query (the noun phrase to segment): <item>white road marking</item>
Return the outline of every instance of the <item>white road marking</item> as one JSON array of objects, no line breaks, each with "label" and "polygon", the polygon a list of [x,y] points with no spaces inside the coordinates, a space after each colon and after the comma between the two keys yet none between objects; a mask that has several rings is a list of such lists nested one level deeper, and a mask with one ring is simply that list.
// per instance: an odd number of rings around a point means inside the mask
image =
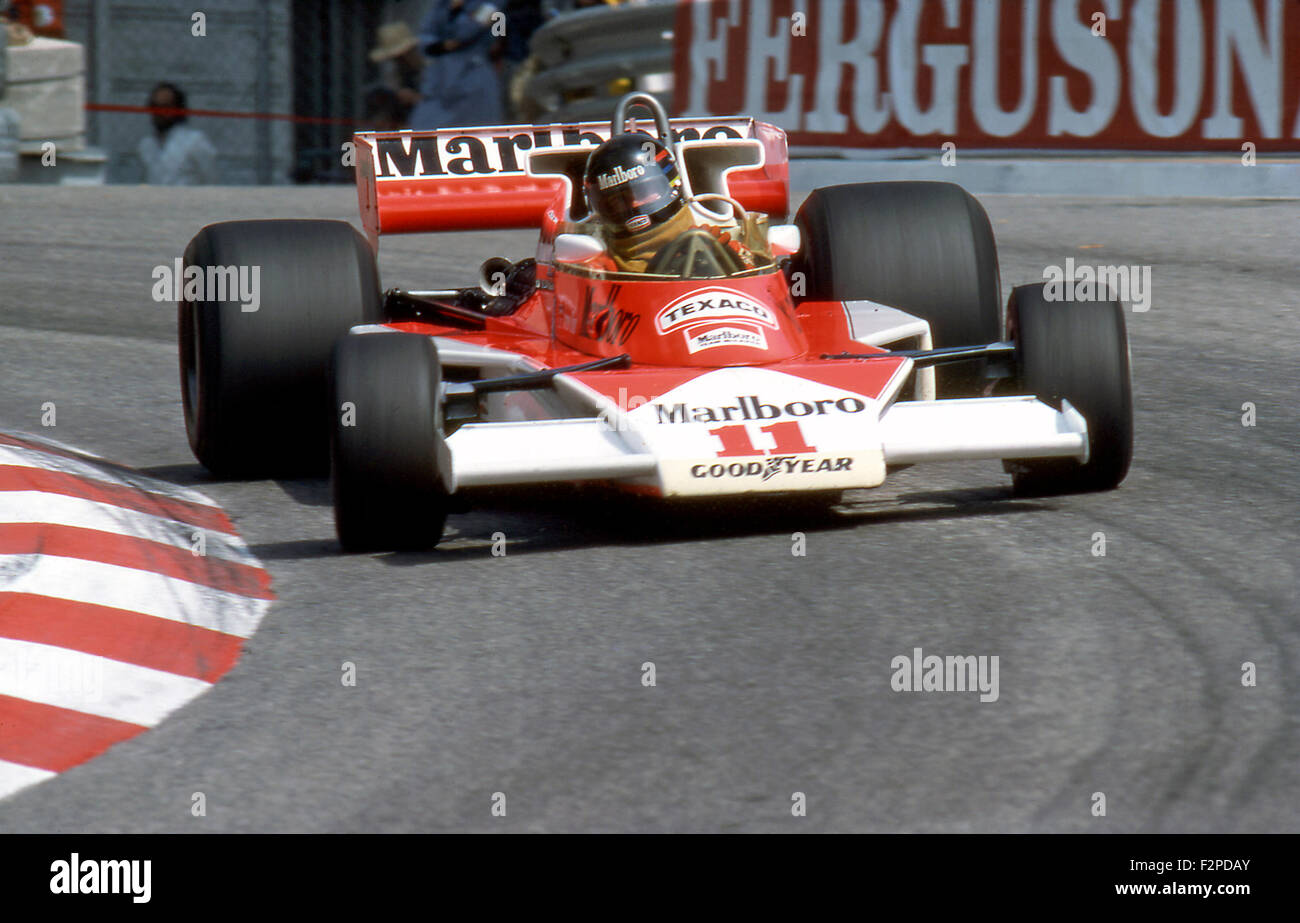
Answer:
[{"label": "white road marking", "polygon": [[168,714],[209,688],[211,684],[202,680],[50,645],[0,637],[0,694],[149,727],[156,725]]},{"label": "white road marking", "polygon": [[245,638],[252,636],[270,601],[215,589],[148,571],[80,559],[32,554],[0,555],[0,588],[7,592],[27,593],[123,609],[206,628]]},{"label": "white road marking", "polygon": [[44,452],[26,447],[0,444],[0,465],[10,465],[62,472],[102,484],[123,485],[167,498],[220,509],[215,502],[196,490],[185,488],[143,475],[134,475],[62,455]]},{"label": "white road marking", "polygon": [[54,777],[57,773],[4,760],[0,760],[0,799],[20,790]]},{"label": "white road marking", "polygon": [[0,523],[48,523],[109,532],[146,539],[190,551],[194,548],[194,535],[201,531],[205,555],[257,567],[257,560],[238,537],[188,524],[169,518],[79,497],[30,490],[26,491],[0,491]]}]

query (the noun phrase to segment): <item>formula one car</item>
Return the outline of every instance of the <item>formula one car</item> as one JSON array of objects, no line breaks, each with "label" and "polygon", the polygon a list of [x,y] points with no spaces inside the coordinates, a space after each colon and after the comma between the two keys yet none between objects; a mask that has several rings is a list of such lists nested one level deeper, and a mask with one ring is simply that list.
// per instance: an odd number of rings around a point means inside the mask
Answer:
[{"label": "formula one car", "polygon": [[[996,248],[986,212],[963,188],[946,183],[864,183],[816,189],[788,225],[786,138],[778,128],[749,118],[669,120],[652,96],[633,94],[620,101],[612,122],[356,134],[358,193],[365,236],[344,221],[229,221],[204,227],[185,250],[186,277],[219,275],[231,267],[260,266],[260,302],[255,309],[212,287],[178,304],[181,378],[187,432],[195,455],[211,472],[231,477],[331,475],[338,537],[347,551],[431,547],[469,487],[591,480],[658,497],[837,491],[879,486],[892,468],[951,459],[1001,459],[1021,495],[1113,489],[1127,474],[1133,441],[1129,359],[1122,305],[1116,301],[1060,301],[1040,284],[1014,287],[1003,319]],[[657,141],[661,166],[675,171],[695,224],[634,272],[609,263],[613,239],[584,194],[584,172],[595,146],[628,133]],[[528,227],[541,230],[535,257],[517,261],[491,257],[472,288],[381,292],[375,259],[381,234]],[[641,167],[601,179],[620,183]],[[639,105],[652,115],[652,121],[630,117]]]}]

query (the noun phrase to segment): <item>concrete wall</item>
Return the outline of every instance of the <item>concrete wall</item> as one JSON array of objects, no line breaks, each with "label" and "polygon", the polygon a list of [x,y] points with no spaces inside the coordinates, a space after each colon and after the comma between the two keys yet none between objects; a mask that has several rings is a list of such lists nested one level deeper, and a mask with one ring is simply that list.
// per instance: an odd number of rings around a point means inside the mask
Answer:
[{"label": "concrete wall", "polygon": [[[3,46],[0,46],[0,183],[13,181],[18,172],[19,125],[17,113],[4,107],[7,57]],[[5,5],[0,1],[0,10]]]},{"label": "concrete wall", "polygon": [[[143,106],[153,85],[164,80],[178,84],[187,93],[190,108],[283,113],[292,112],[292,34],[289,0],[230,0],[201,4],[171,0],[66,0],[67,38],[86,45],[87,66],[86,95],[89,102]],[[294,159],[292,128],[287,122],[193,116],[191,124],[205,133],[218,150],[222,184],[288,183]],[[143,171],[135,150],[140,138],[153,129],[146,114],[91,112],[88,119],[89,141],[109,154],[108,182],[141,182]],[[194,36],[192,16],[197,7],[206,14],[206,36]]]},{"label": "concrete wall", "polygon": [[48,142],[53,142],[60,153],[78,151],[85,147],[84,46],[75,42],[37,36],[29,43],[7,47],[5,105],[18,113],[21,130],[21,148],[24,153],[32,153]]}]

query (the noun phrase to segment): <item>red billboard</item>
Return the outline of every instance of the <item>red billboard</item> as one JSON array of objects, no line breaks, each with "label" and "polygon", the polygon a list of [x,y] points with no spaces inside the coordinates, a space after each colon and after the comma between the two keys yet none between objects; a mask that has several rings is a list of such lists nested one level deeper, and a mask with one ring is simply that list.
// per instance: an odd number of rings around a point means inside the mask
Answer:
[{"label": "red billboard", "polygon": [[1300,151],[1300,3],[1295,0],[680,0],[675,18],[674,101],[678,115],[750,115],[785,128],[793,146],[937,148],[944,140],[975,148],[1241,151],[1248,141],[1259,151]]}]

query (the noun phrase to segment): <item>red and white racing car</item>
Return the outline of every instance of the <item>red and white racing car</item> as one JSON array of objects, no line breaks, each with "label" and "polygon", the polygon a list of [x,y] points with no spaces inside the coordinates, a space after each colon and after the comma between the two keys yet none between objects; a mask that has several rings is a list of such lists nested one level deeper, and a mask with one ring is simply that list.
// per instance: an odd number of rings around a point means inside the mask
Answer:
[{"label": "red and white racing car", "polygon": [[[1115,301],[1050,301],[1041,283],[1013,289],[1004,320],[994,237],[982,206],[959,186],[939,183],[867,183],[816,189],[786,225],[788,174],[784,133],[754,119],[668,120],[652,98],[635,95],[620,102],[612,124],[540,125],[358,134],[358,192],[365,236],[343,221],[230,221],[205,227],[184,251],[187,277],[259,265],[261,290],[257,309],[212,289],[179,305],[181,377],[187,431],[196,457],[215,474],[238,476],[307,475],[331,469],[338,536],[347,550],[432,547],[466,487],[596,480],[665,498],[878,487],[893,467],[959,459],[1001,459],[1021,493],[1061,493],[1114,488],[1128,471],[1132,438],[1129,360],[1122,305]],[[583,171],[593,147],[613,135],[640,129],[629,113],[637,104],[652,110],[654,132],[671,154],[700,226],[679,236],[638,273],[610,269],[607,239],[583,197]],[[383,234],[524,227],[541,229],[535,258],[485,261],[476,287],[433,291],[381,291],[375,255]],[[753,265],[732,260],[719,228],[747,241]]]}]

